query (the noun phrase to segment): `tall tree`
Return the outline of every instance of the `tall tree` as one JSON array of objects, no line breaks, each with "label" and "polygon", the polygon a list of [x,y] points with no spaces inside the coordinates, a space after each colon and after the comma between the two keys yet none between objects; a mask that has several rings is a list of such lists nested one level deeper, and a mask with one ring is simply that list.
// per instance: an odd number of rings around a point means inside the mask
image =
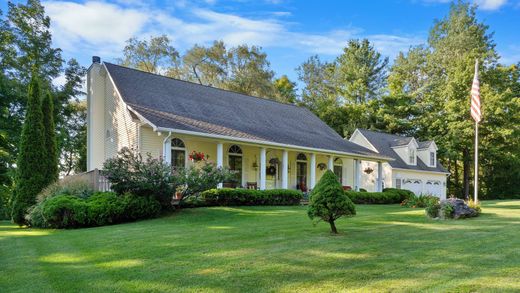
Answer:
[{"label": "tall tree", "polygon": [[129,39],[123,51],[124,57],[118,61],[119,63],[125,66],[136,68],[141,70],[157,74],[161,74],[170,70],[173,65],[177,64],[179,56],[178,52],[170,43],[170,39],[165,35],[152,37],[148,40],[141,40],[134,38]]},{"label": "tall tree", "polygon": [[[206,85],[222,88],[227,81],[228,77],[227,67],[230,54],[222,41],[215,41],[211,46],[207,47],[195,45],[187,51],[182,58],[182,66],[177,73],[182,79]],[[175,71],[172,69],[169,75],[175,77]]]},{"label": "tall tree", "polygon": [[282,75],[281,77],[274,80],[275,96],[277,100],[285,103],[289,103],[293,104],[295,103],[297,98],[296,91],[296,83],[291,81],[286,75]]},{"label": "tall tree", "polygon": [[40,83],[36,71],[30,82],[27,98],[27,109],[21,136],[20,153],[18,157],[17,166],[16,183],[12,211],[12,218],[15,223],[22,225],[26,223],[24,216],[28,208],[34,204],[36,200],[36,195],[47,185],[46,172],[45,165],[46,156],[44,132],[43,115],[41,105]]},{"label": "tall tree", "polygon": [[54,121],[54,103],[52,95],[48,91],[44,96],[42,100],[43,128],[44,126],[44,140],[45,144],[43,146],[45,153],[45,159],[43,163],[45,163],[44,170],[45,168],[46,185],[50,184],[54,182],[58,179],[58,160],[56,136],[56,129]]},{"label": "tall tree", "polygon": [[373,47],[367,39],[362,40],[350,40],[340,56],[336,59],[336,88],[338,89],[340,97],[347,102],[361,104],[373,99],[376,99],[380,97],[386,81],[386,73],[388,62],[388,58],[383,58],[379,52]]}]

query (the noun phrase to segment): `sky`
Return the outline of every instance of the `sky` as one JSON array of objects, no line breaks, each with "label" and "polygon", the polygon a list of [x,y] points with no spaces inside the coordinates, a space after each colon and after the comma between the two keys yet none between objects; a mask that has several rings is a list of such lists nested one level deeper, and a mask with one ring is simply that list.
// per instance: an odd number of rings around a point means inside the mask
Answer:
[{"label": "sky", "polygon": [[[166,34],[181,53],[195,44],[208,45],[214,40],[222,40],[230,46],[245,44],[261,46],[267,54],[272,68],[278,77],[285,73],[293,81],[298,80],[295,68],[315,53],[325,60],[333,60],[351,38],[368,38],[378,51],[392,60],[401,51],[405,51],[411,46],[425,43],[434,20],[443,18],[449,12],[450,0],[442,0],[314,1],[278,0],[201,0],[197,1],[139,0],[96,0],[42,1],[51,22],[54,46],[62,48],[64,59],[76,58],[83,66],[89,66],[93,55],[100,56],[102,60],[110,62],[121,56],[125,41],[132,37],[147,38],[153,35]],[[520,0],[472,0],[479,5],[477,17],[491,28],[502,64],[520,63]],[[0,9],[6,10],[5,0],[0,0]]]}]

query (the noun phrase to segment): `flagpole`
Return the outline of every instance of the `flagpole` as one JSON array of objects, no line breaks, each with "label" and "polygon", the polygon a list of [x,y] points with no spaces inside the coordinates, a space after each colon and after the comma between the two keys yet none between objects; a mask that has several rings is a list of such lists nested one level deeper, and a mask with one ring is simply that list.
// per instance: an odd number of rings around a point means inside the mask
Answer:
[{"label": "flagpole", "polygon": [[478,201],[478,123],[479,122],[475,121],[475,162],[474,181],[474,201],[476,205]]}]

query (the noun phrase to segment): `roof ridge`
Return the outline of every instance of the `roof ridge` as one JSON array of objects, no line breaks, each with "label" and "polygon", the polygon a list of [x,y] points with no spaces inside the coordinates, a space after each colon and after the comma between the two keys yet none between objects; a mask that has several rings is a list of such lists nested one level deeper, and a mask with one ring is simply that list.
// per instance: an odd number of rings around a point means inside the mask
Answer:
[{"label": "roof ridge", "polygon": [[113,63],[109,62],[103,61],[104,64],[108,64],[126,69],[135,71],[155,76],[173,80],[182,82],[190,84],[197,86],[201,86],[226,92],[234,93],[246,97],[259,99],[280,104],[284,105],[291,106],[301,109],[306,109],[308,108],[294,104],[286,103],[264,97],[260,97],[246,94],[231,90],[224,89],[216,87],[209,85],[200,84],[193,82],[181,79],[163,75],[150,72],[134,68],[128,67]]}]

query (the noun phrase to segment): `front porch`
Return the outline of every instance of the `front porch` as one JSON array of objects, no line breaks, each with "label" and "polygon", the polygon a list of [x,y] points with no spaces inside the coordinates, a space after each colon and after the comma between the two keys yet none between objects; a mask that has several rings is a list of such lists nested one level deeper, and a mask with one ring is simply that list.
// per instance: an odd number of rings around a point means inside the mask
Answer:
[{"label": "front porch", "polygon": [[[268,189],[298,189],[304,191],[310,191],[325,172],[329,169],[335,173],[343,186],[357,191],[362,187],[361,176],[363,171],[361,165],[362,160],[368,160],[368,158],[337,153],[271,145],[262,145],[240,141],[222,140],[183,134],[154,132],[151,128],[142,128],[140,134],[141,138],[139,148],[143,154],[150,153],[155,156],[160,156],[168,163],[176,167],[188,167],[194,164],[189,158],[189,154],[194,151],[207,155],[207,160],[221,167],[226,167],[237,173],[234,182],[225,183],[219,187],[256,188],[261,190]],[[377,162],[378,169],[373,171],[378,175],[373,190],[382,191],[382,162]]]}]

